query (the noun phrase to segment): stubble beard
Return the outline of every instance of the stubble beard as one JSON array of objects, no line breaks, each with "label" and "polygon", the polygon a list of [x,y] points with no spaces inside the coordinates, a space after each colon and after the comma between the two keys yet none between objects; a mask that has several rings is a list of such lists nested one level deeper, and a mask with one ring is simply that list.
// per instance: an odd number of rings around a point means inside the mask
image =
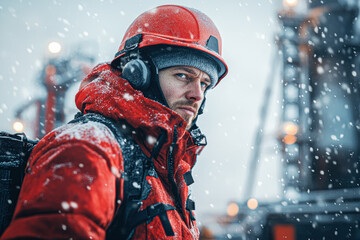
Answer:
[{"label": "stubble beard", "polygon": [[[180,115],[184,120],[187,123],[186,130],[188,130],[191,128],[193,120],[195,119],[198,113],[198,104],[192,102],[190,101],[182,100],[174,103],[170,106],[170,110],[171,109]],[[189,106],[197,110],[196,114],[194,116],[190,116],[177,111],[176,109],[179,107],[183,107],[181,106]]]}]

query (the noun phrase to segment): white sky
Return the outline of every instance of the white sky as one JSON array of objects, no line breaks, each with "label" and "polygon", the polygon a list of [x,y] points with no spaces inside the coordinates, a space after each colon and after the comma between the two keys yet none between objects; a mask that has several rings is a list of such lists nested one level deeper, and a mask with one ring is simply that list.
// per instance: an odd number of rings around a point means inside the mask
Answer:
[{"label": "white sky", "polygon": [[[278,24],[276,13],[282,1],[277,0],[246,0],[170,1],[155,0],[151,1],[138,0],[128,1],[102,0],[80,1],[36,1],[2,0],[0,4],[0,84],[1,88],[0,101],[0,122],[1,130],[12,131],[11,127],[15,109],[45,92],[40,85],[36,83],[36,77],[46,57],[46,46],[51,41],[57,40],[63,45],[64,53],[72,51],[80,41],[88,41],[97,43],[98,47],[92,50],[98,53],[96,62],[111,60],[117,50],[126,29],[136,16],[149,9],[162,4],[177,4],[196,8],[208,15],[216,24],[223,38],[223,57],[228,62],[229,73],[216,89],[209,93],[205,112],[199,119],[199,125],[208,138],[208,146],[200,156],[194,170],[195,183],[192,188],[192,197],[196,200],[197,213],[214,212],[225,213],[226,204],[231,200],[241,200],[248,171],[250,153],[258,120],[266,79],[271,67],[271,51],[275,48],[274,37]],[[272,199],[280,193],[279,174],[279,158],[273,155],[274,136],[277,125],[279,106],[276,102],[278,94],[270,99],[272,106],[270,115],[264,154],[261,158],[262,164],[255,183],[255,196],[261,199]],[[68,96],[69,106],[73,106],[75,89]],[[277,77],[275,87],[280,86],[280,81]],[[31,135],[29,128],[26,132]]]}]

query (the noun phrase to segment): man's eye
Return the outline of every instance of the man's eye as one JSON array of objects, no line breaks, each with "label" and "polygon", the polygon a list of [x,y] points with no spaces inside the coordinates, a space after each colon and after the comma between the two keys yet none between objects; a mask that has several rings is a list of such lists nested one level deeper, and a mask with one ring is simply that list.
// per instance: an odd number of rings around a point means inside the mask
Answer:
[{"label": "man's eye", "polygon": [[201,85],[203,89],[206,89],[209,85],[209,84],[205,82],[201,82]]},{"label": "man's eye", "polygon": [[187,75],[182,73],[177,73],[176,76],[180,78],[185,79],[187,78]]}]

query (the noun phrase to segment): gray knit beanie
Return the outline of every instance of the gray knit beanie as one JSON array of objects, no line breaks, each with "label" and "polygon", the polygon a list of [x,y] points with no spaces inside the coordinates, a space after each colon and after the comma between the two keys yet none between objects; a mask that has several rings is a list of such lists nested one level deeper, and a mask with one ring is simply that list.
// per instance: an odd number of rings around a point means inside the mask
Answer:
[{"label": "gray knit beanie", "polygon": [[157,51],[150,54],[153,61],[156,67],[160,70],[170,67],[177,66],[189,66],[194,67],[208,74],[210,78],[211,82],[210,88],[215,86],[218,80],[218,68],[216,62],[210,58],[205,56],[199,52],[198,54],[195,50],[189,50],[185,48],[175,48],[169,47],[167,48],[163,48]]}]

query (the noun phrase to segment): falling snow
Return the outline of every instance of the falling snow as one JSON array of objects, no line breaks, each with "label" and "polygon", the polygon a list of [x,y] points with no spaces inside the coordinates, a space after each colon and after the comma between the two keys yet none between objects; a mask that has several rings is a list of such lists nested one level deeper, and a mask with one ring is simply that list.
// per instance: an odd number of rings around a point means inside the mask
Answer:
[{"label": "falling snow", "polygon": [[[209,218],[206,214],[215,212],[219,216],[226,215],[226,205],[229,199],[235,199],[242,208],[245,218],[233,222],[225,228],[222,224],[221,238],[238,239],[239,235],[260,237],[266,226],[267,212],[273,211],[290,223],[301,224],[306,223],[313,234],[320,233],[324,227],[324,222],[329,221],[337,225],[313,239],[353,239],[359,232],[358,222],[354,224],[352,213],[360,213],[359,206],[350,204],[346,197],[351,189],[359,188],[359,144],[358,83],[359,59],[357,49],[352,45],[359,40],[359,19],[353,19],[354,25],[345,25],[353,15],[340,12],[315,16],[299,23],[295,20],[286,26],[287,17],[281,16],[276,1],[240,1],[218,5],[216,1],[193,3],[195,8],[211,14],[223,37],[223,56],[229,67],[229,74],[213,92],[209,93],[204,115],[199,117],[199,123],[208,137],[208,145],[198,158],[194,171],[197,181],[193,191],[197,201],[199,226],[207,226]],[[6,33],[3,37],[3,46],[0,51],[2,61],[0,80],[3,90],[0,108],[1,126],[11,132],[11,125],[20,106],[47,95],[40,77],[46,63],[51,58],[45,46],[50,39],[61,41],[64,45],[64,51],[57,56],[66,58],[66,52],[77,52],[84,41],[93,41],[97,47],[91,46],[92,56],[98,62],[111,60],[119,45],[123,33],[134,16],[160,2],[124,5],[111,1],[103,0],[85,4],[50,1],[42,6],[35,2],[18,1],[0,3],[1,21],[8,23],[1,28]],[[243,203],[246,197],[244,193],[248,183],[248,175],[254,175],[251,192],[269,206],[260,206],[258,211],[249,212]],[[72,94],[67,95],[66,117],[70,119],[77,110],[74,105],[74,95],[83,76],[73,77],[75,83]],[[282,124],[286,122],[293,122],[297,127],[294,143],[286,145]],[[95,124],[91,138],[96,145],[98,138],[109,137],[110,133]],[[328,10],[328,1],[298,1],[302,17],[308,13],[302,4],[317,4]],[[62,212],[78,209],[80,203],[70,199],[59,203]],[[54,166],[53,171],[68,167],[76,167],[75,174],[86,166],[86,162],[73,164],[69,163]],[[70,128],[55,138],[85,138],[83,134],[74,134]],[[255,143],[257,126],[264,117],[266,121],[259,134],[262,138],[261,144]],[[271,95],[265,98],[266,82],[270,75],[274,77],[271,87]],[[21,117],[25,120],[34,119],[36,109],[34,104],[28,113]],[[342,11],[351,9],[357,1],[334,1],[346,5]],[[267,115],[260,115],[263,99],[270,105]],[[251,169],[250,156],[254,153],[259,153],[256,159],[257,169]],[[316,195],[317,190],[334,191],[335,199],[327,199],[331,194]],[[27,135],[32,136],[33,121],[26,121]],[[134,101],[134,96],[127,93],[119,96],[128,101]],[[119,168],[112,166],[111,171],[114,176],[121,177]],[[149,135],[146,139],[150,145],[154,145],[158,139]],[[302,213],[297,216],[290,214],[280,215],[290,209]],[[152,26],[149,22],[138,28],[139,33]],[[68,231],[70,226],[61,223],[62,231]],[[276,60],[270,60],[272,48],[276,54]],[[90,183],[84,186],[86,191],[93,191]],[[71,85],[56,86],[56,92]],[[317,216],[305,211],[320,210]],[[82,43],[70,50],[69,45],[75,45],[75,41]],[[57,82],[67,78],[58,74]],[[189,31],[190,38],[195,38],[196,33]],[[140,183],[133,182],[134,188],[140,188]],[[52,179],[47,178],[43,184],[48,185]],[[21,44],[14,44],[17,38],[21,39]],[[347,230],[341,229],[341,224],[346,225]],[[354,32],[344,34],[353,27]],[[15,204],[8,198],[7,204]]]}]

